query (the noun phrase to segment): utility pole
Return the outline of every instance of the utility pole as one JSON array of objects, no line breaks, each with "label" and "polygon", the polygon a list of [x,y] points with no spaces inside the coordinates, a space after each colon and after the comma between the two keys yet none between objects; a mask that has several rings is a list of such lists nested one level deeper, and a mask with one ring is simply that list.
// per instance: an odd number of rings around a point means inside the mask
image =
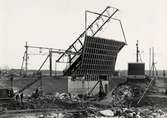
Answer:
[{"label": "utility pole", "polygon": [[[158,75],[155,64],[155,61],[154,56],[155,58],[154,53],[154,49],[152,46],[152,51],[150,47],[150,57],[152,56],[152,60],[150,68],[150,76],[154,77],[156,75],[157,76]],[[150,59],[151,62],[151,58]],[[151,55],[151,54],[152,54],[153,55]]]},{"label": "utility pole", "polygon": [[136,48],[136,60],[137,64],[139,61],[139,46],[138,48],[139,43],[138,45],[138,41],[137,39]]},{"label": "utility pole", "polygon": [[25,56],[25,69],[26,75],[27,77],[28,65],[28,46],[26,41],[25,49],[26,47]]},{"label": "utility pole", "polygon": [[149,48],[149,76],[151,76],[151,48]]},{"label": "utility pole", "polygon": [[[152,53],[152,64],[150,69],[150,73],[149,73],[151,77],[151,73],[152,71],[152,76],[150,81],[148,85],[143,94],[138,101],[137,104],[139,104],[148,90],[150,86],[151,86],[153,81],[156,79],[157,79],[157,75],[156,73],[156,77],[154,73],[156,70],[154,59],[154,48],[152,48],[152,52],[150,47],[150,49],[150,58],[151,56],[151,51]],[[151,61],[151,57],[149,60]]]},{"label": "utility pole", "polygon": [[154,77],[155,68],[154,55],[154,48],[152,48],[152,68],[153,69],[152,72],[153,70],[152,75]]},{"label": "utility pole", "polygon": [[50,71],[50,77],[52,77],[52,49],[50,49],[49,52],[50,63],[49,67]]}]

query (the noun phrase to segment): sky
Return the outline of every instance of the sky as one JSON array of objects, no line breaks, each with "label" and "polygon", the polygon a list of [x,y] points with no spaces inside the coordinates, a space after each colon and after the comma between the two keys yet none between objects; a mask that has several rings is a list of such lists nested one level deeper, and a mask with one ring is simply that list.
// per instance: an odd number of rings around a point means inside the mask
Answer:
[{"label": "sky", "polygon": [[[24,47],[26,40],[30,46],[31,45],[39,46],[50,47],[58,49],[67,49],[70,44],[81,34],[84,29],[84,14],[85,10],[89,10],[97,12],[101,12],[108,6],[112,6],[117,8],[120,10],[118,15],[115,17],[121,19],[124,28],[127,41],[128,45],[123,48],[119,54],[116,64],[116,69],[118,70],[127,69],[128,62],[135,62],[136,58],[135,54],[136,52],[135,48],[137,39],[139,42],[139,47],[141,54],[142,62],[146,62],[146,68],[148,68],[149,56],[149,48],[155,47],[155,55],[156,69],[167,69],[167,62],[166,64],[167,56],[166,52],[167,50],[167,11],[167,0],[0,0],[0,68],[20,68],[21,66],[22,59],[25,49]],[[38,69],[39,67],[46,57],[46,56],[39,57],[31,56],[29,58],[29,68]],[[48,68],[47,63],[44,68]],[[108,30],[108,35],[110,32]]]}]

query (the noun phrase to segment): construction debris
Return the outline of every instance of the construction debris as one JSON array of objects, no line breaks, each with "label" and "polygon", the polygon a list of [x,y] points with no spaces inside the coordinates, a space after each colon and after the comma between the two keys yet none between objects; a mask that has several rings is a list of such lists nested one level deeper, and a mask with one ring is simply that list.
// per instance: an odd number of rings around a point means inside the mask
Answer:
[{"label": "construction debris", "polygon": [[[113,108],[105,110],[102,110],[96,113],[94,116],[96,118],[167,118],[167,112],[165,112],[158,108],[150,107],[141,107],[137,108]],[[90,115],[92,116],[94,115],[92,115]]]},{"label": "construction debris", "polygon": [[[113,106],[117,104],[115,103],[103,106],[103,102],[110,103],[115,102],[116,98],[116,97],[108,96],[103,100],[101,101],[89,102],[89,100],[84,101],[82,100],[77,96],[72,94],[66,93],[57,93],[54,95],[47,95],[41,96],[37,98],[26,98],[23,103],[19,102],[13,102],[9,104],[7,104],[1,107],[1,113],[0,115],[4,115],[6,113],[10,114],[9,110],[13,108],[18,108],[16,109],[10,110],[17,114],[17,111],[21,112],[24,108],[23,115],[27,110],[27,115],[30,111],[31,115],[34,108],[34,118],[167,118],[167,109],[153,106],[133,107],[128,107],[130,106],[125,107],[121,106]],[[119,99],[123,101],[123,99],[126,95],[131,96],[129,92],[129,88],[126,86],[124,86],[124,90],[121,89],[123,88],[120,88],[123,93],[117,93],[118,94],[120,95],[122,99]],[[113,96],[117,96],[115,92],[114,94],[112,93]],[[99,103],[98,106],[95,102]],[[40,111],[37,116],[37,111],[39,112]],[[119,102],[122,103],[124,102]],[[59,111],[61,112],[56,112]],[[22,117],[17,117],[20,118]]]},{"label": "construction debris", "polygon": [[121,86],[120,86],[115,89],[108,94],[101,102],[103,104],[110,104],[111,106],[122,107],[127,107],[131,105],[133,101],[134,96],[133,93],[132,89],[128,86],[127,85],[123,85]]}]

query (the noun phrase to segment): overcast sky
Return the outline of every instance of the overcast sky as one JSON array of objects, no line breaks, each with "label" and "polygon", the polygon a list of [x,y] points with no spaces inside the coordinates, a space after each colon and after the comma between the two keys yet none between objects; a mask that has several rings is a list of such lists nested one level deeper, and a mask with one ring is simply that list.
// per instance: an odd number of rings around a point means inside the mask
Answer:
[{"label": "overcast sky", "polygon": [[[149,52],[149,47],[155,47],[155,57],[157,64],[157,69],[167,69],[167,62],[166,64],[167,56],[167,14],[167,0],[0,0],[0,68],[7,66],[10,68],[20,68],[24,51],[25,51],[24,47],[26,40],[29,45],[35,45],[40,46],[51,47],[59,49],[66,49],[79,35],[84,29],[84,10],[90,10],[100,12],[108,6],[112,6],[117,7],[120,11],[118,16],[117,14],[117,18],[120,18],[123,24],[127,40],[128,45],[124,47],[118,55],[118,59],[116,65],[116,69],[127,69],[127,62],[135,62],[135,48],[136,40],[139,40],[140,49],[142,53],[141,52],[142,61],[146,63],[146,67],[148,68]],[[29,68],[38,68],[42,62],[45,57],[38,57],[38,59],[32,56],[29,60]]]}]

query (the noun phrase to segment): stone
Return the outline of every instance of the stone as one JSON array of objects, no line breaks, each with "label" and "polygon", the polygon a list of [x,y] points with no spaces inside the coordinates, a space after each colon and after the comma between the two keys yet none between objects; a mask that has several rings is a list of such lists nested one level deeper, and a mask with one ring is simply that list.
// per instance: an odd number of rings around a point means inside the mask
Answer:
[{"label": "stone", "polygon": [[111,110],[104,110],[100,111],[100,115],[101,113],[104,117],[105,116],[109,117],[114,116],[114,112]]}]

